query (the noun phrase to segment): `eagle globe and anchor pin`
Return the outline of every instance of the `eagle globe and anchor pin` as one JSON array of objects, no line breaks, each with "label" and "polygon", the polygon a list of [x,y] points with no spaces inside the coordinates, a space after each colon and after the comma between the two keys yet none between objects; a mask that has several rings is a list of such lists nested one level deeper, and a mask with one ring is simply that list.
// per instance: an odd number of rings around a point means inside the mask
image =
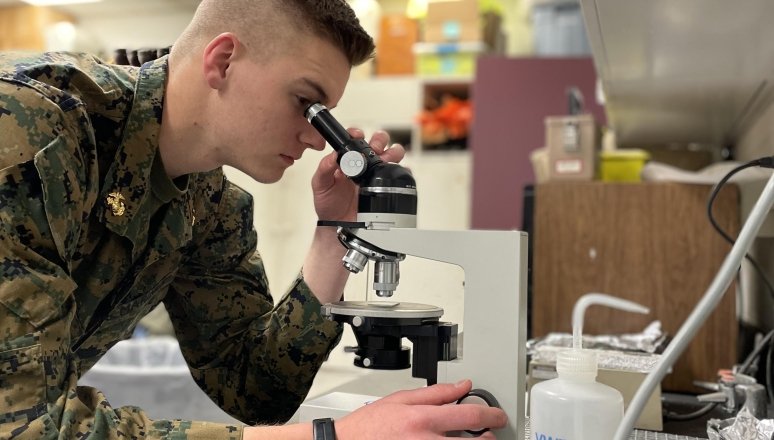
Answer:
[{"label": "eagle globe and anchor pin", "polygon": [[106,203],[110,209],[113,215],[118,216],[122,216],[126,213],[125,201],[125,197],[121,194],[117,192],[111,192],[106,198]]}]

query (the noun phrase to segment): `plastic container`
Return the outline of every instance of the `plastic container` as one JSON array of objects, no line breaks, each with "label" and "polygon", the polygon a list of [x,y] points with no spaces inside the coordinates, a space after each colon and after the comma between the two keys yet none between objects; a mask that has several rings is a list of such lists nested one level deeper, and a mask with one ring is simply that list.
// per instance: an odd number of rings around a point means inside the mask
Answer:
[{"label": "plastic container", "polygon": [[582,56],[591,55],[591,49],[587,37],[579,0],[537,0],[533,5],[532,13],[534,50],[536,56]]},{"label": "plastic container", "polygon": [[114,345],[77,383],[81,386],[91,386],[103,392],[114,408],[126,406],[139,406],[150,419],[177,419],[207,421],[221,423],[242,424],[221,409],[201,390],[192,377],[177,341],[171,337],[148,337],[139,339],[135,338],[121,341]]},{"label": "plastic container", "polygon": [[601,304],[624,310],[647,313],[648,309],[632,302],[600,294],[588,294],[579,299],[573,310],[573,348],[557,354],[557,367],[558,378],[539,383],[532,388],[530,396],[530,423],[533,440],[607,440],[612,439],[618,426],[623,418],[624,404],[622,394],[612,387],[596,382],[597,370],[596,352],[582,349],[581,344],[583,315],[587,307],[593,304]]},{"label": "plastic container", "polygon": [[448,43],[415,43],[413,49],[416,59],[415,68],[418,76],[471,76],[475,73],[477,58],[486,49],[483,42],[478,41],[474,42]]},{"label": "plastic container", "polygon": [[604,182],[640,182],[642,170],[646,162],[650,159],[650,155],[644,150],[632,149],[601,151],[600,156],[599,179]]}]

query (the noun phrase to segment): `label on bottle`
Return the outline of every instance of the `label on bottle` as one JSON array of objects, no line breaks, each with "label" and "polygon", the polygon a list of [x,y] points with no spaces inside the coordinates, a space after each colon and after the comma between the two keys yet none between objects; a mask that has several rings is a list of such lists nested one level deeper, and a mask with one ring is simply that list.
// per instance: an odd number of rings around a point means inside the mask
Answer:
[{"label": "label on bottle", "polygon": [[567,439],[559,437],[553,437],[550,435],[539,433],[534,433],[534,440],[567,440]]}]

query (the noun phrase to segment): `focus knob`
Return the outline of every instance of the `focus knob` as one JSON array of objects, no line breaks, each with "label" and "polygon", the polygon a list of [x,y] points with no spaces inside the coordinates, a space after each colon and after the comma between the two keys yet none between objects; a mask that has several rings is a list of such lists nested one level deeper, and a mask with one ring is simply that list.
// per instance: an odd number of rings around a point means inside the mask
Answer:
[{"label": "focus knob", "polygon": [[367,160],[364,154],[358,151],[349,151],[342,155],[340,160],[339,165],[343,173],[350,178],[354,178],[358,177],[364,173],[367,167]]}]

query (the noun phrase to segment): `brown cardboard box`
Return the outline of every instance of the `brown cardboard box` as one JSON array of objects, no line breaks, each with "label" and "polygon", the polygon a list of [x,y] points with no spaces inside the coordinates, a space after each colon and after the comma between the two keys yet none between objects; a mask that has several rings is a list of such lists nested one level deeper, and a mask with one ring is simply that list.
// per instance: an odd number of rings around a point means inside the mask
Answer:
[{"label": "brown cardboard box", "polygon": [[458,0],[454,1],[429,2],[425,20],[424,41],[436,43],[454,41],[476,41],[481,40],[482,36],[480,13],[477,0]]},{"label": "brown cardboard box", "polygon": [[600,139],[600,130],[591,113],[572,116],[553,116],[545,118],[546,142],[549,164],[549,180],[573,180],[590,181],[595,178],[597,161],[597,152]]},{"label": "brown cardboard box", "polygon": [[414,64],[413,45],[418,41],[418,27],[417,22],[403,15],[386,15],[380,19],[380,32],[376,50],[376,75],[409,75],[414,73]]}]

